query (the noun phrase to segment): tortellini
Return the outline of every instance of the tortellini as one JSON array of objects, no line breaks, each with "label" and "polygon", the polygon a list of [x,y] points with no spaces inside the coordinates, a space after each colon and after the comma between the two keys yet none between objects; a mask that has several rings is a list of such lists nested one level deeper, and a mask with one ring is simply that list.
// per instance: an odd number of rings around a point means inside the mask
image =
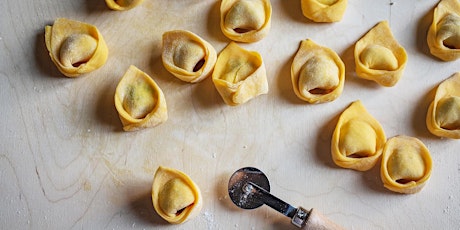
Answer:
[{"label": "tortellini", "polygon": [[108,55],[108,49],[102,36],[96,27],[92,25],[64,18],[57,18],[52,26],[45,26],[45,38],[46,46],[49,52],[51,59],[55,64],[61,73],[68,77],[77,77],[83,74],[88,73],[101,67],[106,62]]},{"label": "tortellini", "polygon": [[388,140],[383,150],[381,168],[381,178],[385,187],[392,191],[402,193],[415,193],[420,191],[424,186],[430,177],[432,169],[432,161],[428,148],[418,139],[413,137],[403,136],[396,136]]},{"label": "tortellini", "polygon": [[221,19],[220,24],[221,29],[225,36],[234,41],[241,42],[255,42],[260,40],[266,36],[270,30],[271,24],[272,7],[271,6],[270,0],[222,0],[220,10]]},{"label": "tortellini", "polygon": [[268,85],[265,67],[262,58],[259,53],[253,51],[249,51],[242,48],[232,41],[222,51],[219,55],[212,75],[212,79],[215,86],[225,103],[233,106],[242,104],[257,96],[268,92]]},{"label": "tortellini", "polygon": [[152,200],[155,211],[164,219],[170,223],[175,224],[179,224],[195,217],[200,213],[203,204],[201,192],[198,186],[193,182],[189,176],[179,170],[160,166],[157,170],[154,177],[152,188]]},{"label": "tortellini", "polygon": [[387,21],[382,21],[373,28],[355,44],[354,55],[357,75],[363,79],[372,80],[383,86],[390,87],[395,85],[401,77],[405,68],[407,61],[407,54],[405,50],[395,39],[391,31]]},{"label": "tortellini", "polygon": [[184,81],[193,83],[201,81],[211,74],[217,59],[217,54],[212,45],[193,33],[185,30],[176,30],[172,31],[169,31],[163,34],[163,41],[162,60],[165,67],[171,74]]},{"label": "tortellini", "polygon": [[164,95],[162,91],[152,78],[134,66],[130,66],[127,71],[121,79],[116,89],[115,96],[115,105],[122,123],[124,131],[133,131],[156,126],[166,121],[168,117],[166,103]]},{"label": "tortellini", "polygon": [[435,97],[428,110],[426,120],[426,124],[429,131],[435,135],[441,137],[445,137],[449,138],[460,139],[460,72],[455,74],[446,80],[441,83],[438,87],[436,91]]},{"label": "tortellini", "polygon": [[439,58],[444,61],[452,61],[458,59],[460,56],[460,4],[458,0],[442,0],[437,6],[434,10],[433,20],[431,25],[428,31],[427,37],[427,41],[431,54]]},{"label": "tortellini", "polygon": [[347,0],[301,0],[301,7],[303,15],[309,19],[315,22],[336,22],[341,20],[343,16],[347,6]]},{"label": "tortellini", "polygon": [[348,168],[360,171],[366,171],[373,167],[379,160],[386,141],[385,133],[379,122],[369,114],[361,102],[359,100],[352,103],[340,116],[332,137],[331,148],[332,158],[336,165],[344,168]]},{"label": "tortellini", "polygon": [[123,10],[127,10],[135,7],[143,2],[143,0],[105,0],[106,3],[109,8],[113,10],[118,10],[122,11]]},{"label": "tortellini", "polygon": [[291,68],[291,78],[295,94],[301,99],[310,103],[321,103],[335,100],[342,93],[345,77],[345,67],[343,62],[335,52],[328,48],[320,46],[309,39],[302,41],[300,47],[295,56]]}]

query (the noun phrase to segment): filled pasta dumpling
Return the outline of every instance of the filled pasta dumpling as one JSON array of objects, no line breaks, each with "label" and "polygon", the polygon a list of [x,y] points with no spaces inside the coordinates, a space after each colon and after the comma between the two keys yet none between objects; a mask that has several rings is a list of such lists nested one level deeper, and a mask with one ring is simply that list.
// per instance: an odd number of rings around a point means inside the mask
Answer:
[{"label": "filled pasta dumpling", "polygon": [[295,56],[291,68],[291,80],[295,94],[301,99],[310,103],[321,103],[335,100],[342,93],[345,77],[345,67],[343,62],[337,54],[329,48],[320,46],[309,39],[302,41],[300,47]]},{"label": "filled pasta dumpling", "polygon": [[427,127],[430,132],[435,135],[441,137],[445,137],[449,138],[460,139],[460,72],[455,74],[446,80],[441,83],[438,87],[436,91],[435,97],[428,110],[426,121]]},{"label": "filled pasta dumpling", "polygon": [[83,74],[88,73],[101,67],[106,62],[108,55],[108,49],[104,40],[98,29],[95,26],[85,23],[64,18],[57,18],[52,26],[45,26],[45,38],[46,46],[49,52],[51,59],[55,64],[61,73],[68,77],[77,77]]},{"label": "filled pasta dumpling", "polygon": [[336,22],[341,20],[343,16],[347,6],[347,0],[301,0],[301,7],[303,15],[309,19],[315,22]]},{"label": "filled pasta dumpling", "polygon": [[385,134],[380,124],[375,118],[370,115],[359,100],[352,103],[340,116],[332,136],[331,147],[332,158],[336,165],[344,168],[348,168],[360,171],[366,171],[373,167],[379,160],[386,140]]},{"label": "filled pasta dumpling", "polygon": [[134,66],[131,65],[118,84],[115,94],[115,106],[125,131],[133,131],[156,126],[166,121],[168,117],[166,103],[164,95],[162,91],[152,78]]},{"label": "filled pasta dumpling", "polygon": [[460,4],[458,0],[441,0],[437,6],[434,10],[433,19],[432,23],[428,31],[427,36],[427,41],[431,54],[439,58],[444,61],[452,61],[458,59],[460,56]]},{"label": "filled pasta dumpling", "polygon": [[110,9],[115,10],[121,10],[119,11],[131,9],[135,7],[143,2],[143,0],[105,0],[106,4]]},{"label": "filled pasta dumpling", "polygon": [[268,85],[265,67],[262,58],[258,52],[250,51],[244,49],[233,42],[230,42],[222,51],[219,55],[212,75],[212,79],[215,86],[225,103],[233,106],[242,104],[257,96],[268,92]]},{"label": "filled pasta dumpling", "polygon": [[383,86],[390,87],[395,85],[401,77],[405,68],[407,61],[407,54],[405,50],[395,39],[386,20],[379,23],[366,34],[355,44],[354,55],[357,75],[363,79],[372,80]]},{"label": "filled pasta dumpling", "polygon": [[160,166],[157,170],[154,176],[152,188],[152,200],[155,211],[164,219],[170,223],[175,224],[179,224],[195,217],[199,214],[202,208],[202,203],[203,203],[200,189],[192,180],[189,176],[179,170]]},{"label": "filled pasta dumpling", "polygon": [[382,155],[381,172],[381,178],[385,187],[392,191],[402,193],[414,193],[418,192],[423,188],[430,177],[432,169],[432,161],[428,148],[418,139],[413,137],[403,136],[395,136],[397,137],[390,138],[385,145]]},{"label": "filled pasta dumpling", "polygon": [[171,74],[184,81],[193,83],[201,81],[211,74],[217,59],[217,54],[212,45],[193,33],[185,30],[175,30],[173,31],[169,31],[163,34],[162,62],[165,67]]},{"label": "filled pasta dumpling", "polygon": [[234,41],[241,42],[255,42],[260,40],[266,36],[270,30],[272,9],[270,0],[222,0],[220,10],[221,20],[220,25],[221,29],[225,36]]}]

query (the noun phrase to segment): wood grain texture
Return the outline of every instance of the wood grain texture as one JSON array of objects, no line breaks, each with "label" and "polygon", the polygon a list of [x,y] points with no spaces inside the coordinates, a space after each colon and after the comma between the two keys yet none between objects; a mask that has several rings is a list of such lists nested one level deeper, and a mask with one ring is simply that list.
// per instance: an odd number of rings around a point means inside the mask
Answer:
[{"label": "wood grain texture", "polygon": [[[227,194],[227,183],[231,174],[240,167],[253,166],[265,171],[271,182],[271,192],[292,205],[318,209],[330,219],[348,229],[454,229],[460,225],[460,141],[440,139],[430,134],[425,125],[425,116],[436,85],[458,71],[458,62],[441,62],[430,55],[426,43],[426,34],[436,0],[376,1],[350,0],[342,22],[330,24],[316,24],[303,17],[298,0],[272,0],[273,11],[272,28],[267,37],[257,43],[241,45],[247,49],[258,51],[263,57],[268,74],[269,92],[237,107],[227,106],[216,91],[210,78],[196,84],[183,83],[167,72],[160,61],[162,32],[175,29],[188,29],[209,41],[219,53],[229,42],[219,29],[219,0],[145,0],[140,6],[125,12],[110,11],[103,0],[80,0],[70,1],[48,0],[6,0],[0,10],[0,127],[0,227],[9,229],[295,229],[286,218],[265,206],[253,211],[241,210],[232,204]],[[378,166],[364,173],[338,168],[332,161],[330,154],[330,139],[339,115],[353,100],[361,99],[368,110],[382,125],[388,137],[403,134],[420,138],[431,151],[434,167],[431,179],[420,193],[412,195],[398,195],[385,189],[380,179]],[[44,42],[44,27],[51,24],[59,16],[95,24],[106,39],[109,50],[109,59],[102,68],[75,80],[64,77],[50,60]],[[346,79],[343,94],[333,102],[317,105],[307,105],[295,96],[290,80],[290,65],[301,41],[308,38],[335,51],[342,57],[346,67]],[[124,133],[113,103],[115,88],[120,78],[130,65],[135,65],[152,76],[164,92],[168,106],[169,121],[157,127],[137,132]],[[401,79],[393,88],[383,88],[371,82],[357,78],[354,72],[353,44],[380,20],[388,20],[396,38],[408,52],[409,62]],[[186,172],[200,187],[204,200],[203,212],[196,218],[182,225],[169,225],[155,213],[151,204],[150,191],[154,172],[160,164]]]}]

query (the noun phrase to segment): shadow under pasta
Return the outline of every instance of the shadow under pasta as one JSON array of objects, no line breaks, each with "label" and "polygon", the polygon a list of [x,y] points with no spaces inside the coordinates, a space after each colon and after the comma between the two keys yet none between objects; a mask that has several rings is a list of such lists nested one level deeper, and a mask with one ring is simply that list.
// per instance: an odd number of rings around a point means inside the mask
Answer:
[{"label": "shadow under pasta", "polygon": [[318,124],[316,139],[315,151],[317,160],[323,164],[331,168],[339,168],[334,163],[332,159],[331,152],[331,142],[333,133],[337,123],[340,116],[340,111],[335,115],[330,119],[322,124]]},{"label": "shadow under pasta", "polygon": [[418,19],[417,29],[415,32],[416,46],[419,52],[423,53],[425,55],[435,61],[441,62],[441,60],[432,55],[429,49],[427,42],[427,34],[433,20],[433,15],[435,6],[433,6],[433,7],[422,16],[421,16],[419,20]]},{"label": "shadow under pasta", "polygon": [[132,201],[129,205],[130,210],[134,213],[136,218],[140,221],[150,225],[157,226],[165,226],[170,225],[170,224],[158,215],[155,211],[152,204],[152,200],[150,191],[146,191],[145,194],[142,195],[136,199]]},{"label": "shadow under pasta", "polygon": [[[45,75],[51,77],[59,78],[66,77],[61,73],[60,73],[58,69],[50,58],[49,53],[46,47],[45,41],[45,37],[44,28],[43,26],[43,30],[39,32],[37,32],[35,40],[35,48],[34,52],[35,58],[35,64],[38,70]],[[48,25],[52,25],[52,21],[51,23]]]}]

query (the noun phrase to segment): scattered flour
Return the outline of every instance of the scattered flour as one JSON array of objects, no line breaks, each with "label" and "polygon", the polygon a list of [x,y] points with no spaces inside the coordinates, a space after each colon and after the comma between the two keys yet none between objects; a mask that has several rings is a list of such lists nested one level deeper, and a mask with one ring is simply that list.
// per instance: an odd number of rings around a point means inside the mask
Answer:
[{"label": "scattered flour", "polygon": [[217,229],[217,223],[215,221],[214,216],[211,212],[207,211],[203,211],[201,216],[202,216],[203,220],[204,219],[207,226],[207,229],[211,230],[213,229]]}]

